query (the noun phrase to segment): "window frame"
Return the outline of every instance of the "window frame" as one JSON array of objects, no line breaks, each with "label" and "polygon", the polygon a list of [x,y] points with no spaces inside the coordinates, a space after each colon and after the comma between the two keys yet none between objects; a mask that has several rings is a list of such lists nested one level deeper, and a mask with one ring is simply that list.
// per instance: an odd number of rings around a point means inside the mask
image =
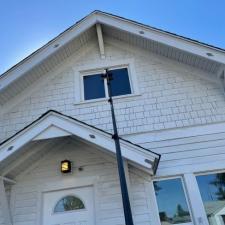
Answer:
[{"label": "window frame", "polygon": [[131,57],[132,58],[126,59],[109,59],[107,58],[103,60],[99,61],[95,61],[89,62],[86,64],[73,66],[72,69],[74,72],[74,86],[73,93],[74,105],[89,104],[96,104],[100,102],[101,103],[105,102],[107,98],[103,98],[88,100],[82,100],[84,99],[83,94],[83,90],[82,75],[89,73],[97,72],[107,68],[129,67],[128,71],[130,83],[132,94],[120,96],[116,96],[112,98],[118,101],[119,101],[123,99],[126,100],[132,98],[141,96],[139,85],[136,73],[135,60],[135,59]]},{"label": "window frame", "polygon": [[80,92],[81,97],[81,101],[85,102],[89,102],[94,101],[102,100],[108,97],[108,93],[106,93],[107,84],[105,79],[103,80],[104,84],[104,87],[105,97],[101,98],[98,98],[85,100],[84,85],[84,77],[87,76],[91,76],[103,73],[103,69],[98,69],[100,70],[94,70],[82,72],[81,77],[80,88],[81,86],[81,94]]},{"label": "window frame", "polygon": [[[80,84],[81,90],[80,97],[81,95],[81,101],[84,102],[89,102],[105,100],[105,99],[109,98],[108,94],[108,90],[107,83],[106,79],[104,79],[104,85],[105,93],[105,97],[101,98],[91,99],[85,100],[84,91],[84,77],[87,76],[95,75],[103,72],[105,68],[98,68],[100,69],[89,70],[80,72],[81,74]],[[129,85],[130,83],[131,94],[127,94],[123,95],[113,96],[113,98],[121,98],[131,96],[134,94],[134,89],[131,77],[130,73],[131,74],[129,65],[122,65],[118,66],[112,66],[107,69],[110,71],[118,69],[127,69],[128,75]]]},{"label": "window frame", "polygon": [[197,172],[193,173],[193,175],[195,179],[198,189],[201,201],[204,211],[204,215],[207,219],[207,225],[209,225],[209,223],[207,215],[205,208],[204,202],[201,195],[200,188],[197,181],[197,176],[205,176],[215,174],[225,173],[225,169],[218,169],[214,170],[200,172]]},{"label": "window frame", "polygon": [[[86,207],[86,205],[82,198],[79,197],[73,194],[68,194],[64,196],[57,200],[54,205],[52,210],[52,214],[56,214],[71,213],[78,212],[87,210]],[[79,199],[81,202],[82,200],[82,202],[84,206],[84,208],[80,209],[69,210],[60,212],[55,212],[55,208],[58,203],[58,202],[67,197],[69,196],[72,196]]]},{"label": "window frame", "polygon": [[225,173],[225,169],[221,169],[219,170],[215,170],[202,172],[198,172],[194,173],[194,175],[195,177],[200,176],[208,175],[212,174]]},{"label": "window frame", "polygon": [[191,222],[185,223],[175,224],[178,225],[194,225],[194,218],[192,210],[191,205],[186,188],[183,176],[174,176],[170,177],[161,177],[152,179],[152,189],[154,193],[153,194],[154,201],[156,205],[156,210],[159,223],[159,225],[161,225],[162,224],[160,218],[159,213],[159,209],[157,200],[155,192],[154,183],[156,181],[163,181],[167,180],[180,179],[181,181],[182,187],[184,192],[184,196],[187,204],[188,209],[190,214]]}]

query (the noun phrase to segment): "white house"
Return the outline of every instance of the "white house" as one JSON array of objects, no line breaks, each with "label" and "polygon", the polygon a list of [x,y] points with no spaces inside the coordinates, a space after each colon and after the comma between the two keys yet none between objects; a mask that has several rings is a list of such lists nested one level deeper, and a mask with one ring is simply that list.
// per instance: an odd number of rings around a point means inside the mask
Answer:
[{"label": "white house", "polygon": [[[116,116],[133,218],[135,225],[223,225],[225,220],[225,213],[223,209],[225,205],[225,88],[225,50],[100,11],[94,11],[38,50],[0,76],[0,225],[125,225],[116,160],[110,109],[106,82],[101,77],[103,70],[108,69],[113,74],[112,89]],[[65,159],[72,163],[72,173],[64,174],[61,170],[61,164]],[[218,220],[210,220],[212,213],[217,213]]]}]

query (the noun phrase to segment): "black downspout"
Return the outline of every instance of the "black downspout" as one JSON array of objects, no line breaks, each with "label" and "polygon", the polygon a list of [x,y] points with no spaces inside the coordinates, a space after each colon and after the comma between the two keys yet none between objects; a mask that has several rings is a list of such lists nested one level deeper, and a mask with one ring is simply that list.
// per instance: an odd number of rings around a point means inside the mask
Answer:
[{"label": "black downspout", "polygon": [[105,70],[105,71],[102,77],[107,80],[108,94],[109,98],[108,102],[110,103],[112,119],[114,133],[112,137],[114,139],[115,143],[116,150],[116,154],[118,169],[119,176],[120,182],[121,191],[122,195],[123,206],[125,219],[125,224],[128,225],[133,225],[133,221],[130,203],[127,186],[124,168],[123,158],[122,157],[120,144],[117,127],[115,115],[113,102],[111,90],[111,82],[110,82],[113,78],[112,79],[112,74],[110,74],[108,70]]}]

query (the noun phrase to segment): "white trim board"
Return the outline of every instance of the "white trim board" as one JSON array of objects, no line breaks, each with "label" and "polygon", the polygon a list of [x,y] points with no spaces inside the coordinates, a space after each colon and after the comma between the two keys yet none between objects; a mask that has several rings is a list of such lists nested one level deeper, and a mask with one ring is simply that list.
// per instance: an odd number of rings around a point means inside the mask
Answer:
[{"label": "white trim board", "polygon": [[218,156],[218,158],[216,161],[200,163],[196,164],[182,165],[178,166],[174,165],[173,167],[160,168],[160,165],[155,176],[156,177],[164,177],[171,176],[180,175],[188,173],[200,173],[205,172],[203,173],[214,171],[224,170],[225,161],[224,159],[220,159],[220,156]]},{"label": "white trim board", "polygon": [[[73,68],[75,72],[74,76],[75,82],[74,93],[75,104],[92,103],[93,103],[105,100],[108,98],[108,93],[106,90],[106,97],[99,99],[84,100],[84,96],[83,77],[85,76],[103,72],[104,69],[109,69],[126,68],[128,69],[128,74],[132,93],[127,95],[117,96],[113,97],[113,99],[127,98],[140,95],[140,91],[138,85],[137,77],[135,69],[134,60],[135,62],[134,58],[129,58],[131,59],[121,59],[117,60],[106,59],[103,61],[99,62],[95,62],[88,65],[89,66],[85,65]],[[106,82],[105,84],[105,89],[106,87]]]},{"label": "white trim board", "polygon": [[[177,35],[171,34],[167,32],[152,28],[123,18],[112,15],[102,12],[96,12],[97,19],[98,23],[99,23],[115,27],[128,32],[142,37],[148,39],[165,44],[184,51],[209,59],[222,63],[225,63],[225,51],[215,48],[212,47],[199,42],[196,42],[187,38],[181,37]],[[207,51],[210,51],[214,56],[215,57],[210,57],[206,55]],[[144,31],[144,34],[140,34],[140,31]]]},{"label": "white trim board", "polygon": [[188,137],[192,137],[200,135],[214,134],[222,132],[225,132],[225,120],[224,122],[208,124],[206,125],[200,125],[194,126],[169,129],[143,133],[135,134],[124,135],[123,137],[135,143],[141,144],[145,143],[149,143],[153,142],[166,140],[183,138]]}]

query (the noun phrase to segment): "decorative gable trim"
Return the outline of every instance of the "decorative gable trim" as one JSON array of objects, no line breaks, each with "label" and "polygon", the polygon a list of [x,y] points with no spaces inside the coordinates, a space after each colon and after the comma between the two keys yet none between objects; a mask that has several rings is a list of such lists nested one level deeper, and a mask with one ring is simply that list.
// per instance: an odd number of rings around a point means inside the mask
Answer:
[{"label": "decorative gable trim", "polygon": [[[114,154],[116,153],[114,140],[112,138],[112,134],[88,124],[71,117],[63,114],[56,111],[51,110],[48,111],[36,120],[17,133],[0,144],[0,163],[14,153],[20,150],[23,146],[32,141],[36,140],[66,136],[70,135],[74,135],[92,144],[102,148],[105,150]],[[124,139],[120,137],[121,148],[122,154],[124,158],[153,174],[156,172],[160,158],[160,155],[133,143]]]}]

